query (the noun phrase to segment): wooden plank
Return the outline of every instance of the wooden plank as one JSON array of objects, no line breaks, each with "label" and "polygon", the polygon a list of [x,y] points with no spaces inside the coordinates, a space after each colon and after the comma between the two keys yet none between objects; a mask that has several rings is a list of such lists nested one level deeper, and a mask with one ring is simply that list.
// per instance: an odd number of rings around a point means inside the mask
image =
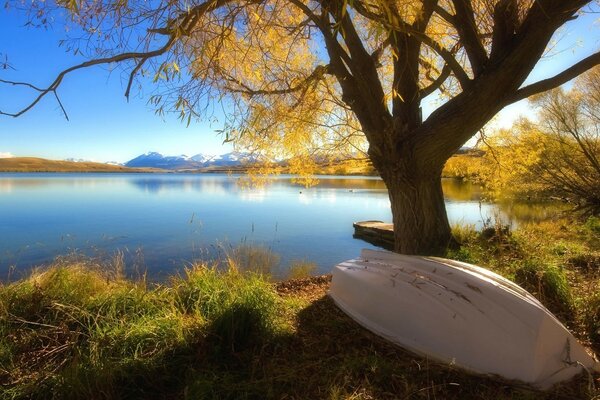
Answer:
[{"label": "wooden plank", "polygon": [[370,221],[361,221],[353,223],[353,226],[355,230],[353,237],[360,239],[372,244],[389,250],[393,250],[394,244],[393,224],[371,219]]}]

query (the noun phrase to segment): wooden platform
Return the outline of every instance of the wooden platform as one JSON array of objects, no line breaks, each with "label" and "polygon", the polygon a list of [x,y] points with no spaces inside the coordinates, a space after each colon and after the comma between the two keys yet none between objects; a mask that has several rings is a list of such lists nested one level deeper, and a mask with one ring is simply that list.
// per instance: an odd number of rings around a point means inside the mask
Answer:
[{"label": "wooden platform", "polygon": [[361,221],[353,223],[353,226],[355,230],[353,237],[360,239],[372,244],[388,250],[393,250],[394,245],[393,224],[375,220],[370,221]]}]

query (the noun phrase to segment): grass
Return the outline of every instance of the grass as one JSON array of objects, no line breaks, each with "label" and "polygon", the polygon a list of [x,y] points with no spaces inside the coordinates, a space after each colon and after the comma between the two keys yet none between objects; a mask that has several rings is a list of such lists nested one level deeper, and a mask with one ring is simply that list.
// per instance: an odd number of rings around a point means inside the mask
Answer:
[{"label": "grass", "polygon": [[[326,295],[329,277],[311,277],[273,283],[265,267],[251,268],[251,264],[273,260],[266,251],[243,249],[231,253],[224,266],[193,265],[160,285],[122,277],[122,259],[115,257],[112,271],[84,259],[63,259],[21,281],[0,286],[0,399],[114,399],[118,398],[205,399],[588,399],[598,399],[600,392],[590,388],[586,375],[545,392],[472,374],[416,356],[381,339],[360,327],[335,306]],[[514,232],[497,226],[479,233],[472,227],[455,227],[463,246],[453,255],[490,268],[524,284],[550,308],[557,307],[559,319],[568,324],[579,340],[600,351],[600,269],[597,264],[598,236],[593,226],[556,221],[552,224],[525,226]],[[313,271],[310,263],[298,262],[292,276],[299,277]]]}]

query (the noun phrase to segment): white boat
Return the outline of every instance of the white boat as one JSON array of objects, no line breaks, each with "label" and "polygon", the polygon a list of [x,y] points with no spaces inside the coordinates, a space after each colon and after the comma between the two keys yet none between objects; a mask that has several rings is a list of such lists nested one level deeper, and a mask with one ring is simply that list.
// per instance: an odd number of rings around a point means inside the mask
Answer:
[{"label": "white boat", "polygon": [[415,353],[481,374],[497,375],[510,380],[519,380],[544,390],[557,383],[571,378],[585,369],[600,372],[599,364],[556,318],[534,297],[516,284],[490,271],[473,265],[446,259],[400,255],[384,251],[363,250],[360,257],[335,265],[329,294],[342,310],[367,329]]}]

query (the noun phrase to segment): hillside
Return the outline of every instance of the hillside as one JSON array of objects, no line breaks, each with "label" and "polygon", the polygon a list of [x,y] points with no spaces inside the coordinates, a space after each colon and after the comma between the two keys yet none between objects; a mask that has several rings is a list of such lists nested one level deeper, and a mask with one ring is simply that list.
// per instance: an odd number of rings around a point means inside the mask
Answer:
[{"label": "hillside", "polygon": [[151,172],[160,170],[148,168],[130,168],[122,166],[91,162],[77,162],[69,161],[49,160],[40,158],[28,157],[15,157],[13,158],[4,158],[0,159],[0,172]]}]

